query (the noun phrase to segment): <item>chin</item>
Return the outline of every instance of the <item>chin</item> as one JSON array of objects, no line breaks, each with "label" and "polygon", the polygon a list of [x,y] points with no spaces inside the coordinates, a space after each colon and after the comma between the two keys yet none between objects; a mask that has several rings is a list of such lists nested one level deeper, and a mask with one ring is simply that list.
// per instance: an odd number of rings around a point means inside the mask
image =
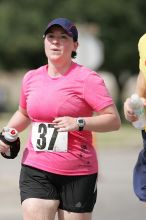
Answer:
[{"label": "chin", "polygon": [[62,58],[62,55],[58,54],[53,54],[55,55],[51,55],[50,54],[49,59],[53,60],[57,60]]}]

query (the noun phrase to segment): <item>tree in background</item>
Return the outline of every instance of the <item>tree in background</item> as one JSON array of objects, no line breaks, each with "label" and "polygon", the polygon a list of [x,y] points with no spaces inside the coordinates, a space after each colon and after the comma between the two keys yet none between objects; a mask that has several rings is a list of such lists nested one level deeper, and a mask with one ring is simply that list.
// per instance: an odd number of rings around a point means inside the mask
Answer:
[{"label": "tree in background", "polygon": [[111,1],[104,0],[73,0],[48,0],[50,1],[43,0],[39,1],[33,0],[1,0],[0,3],[0,52],[1,56],[0,61],[0,69],[13,70],[23,68],[34,68],[44,64],[46,60],[43,50],[42,35],[48,21],[56,17],[67,17],[75,22],[80,24],[88,23],[92,23],[98,26],[100,30],[97,37],[103,41],[104,45],[105,59],[101,69],[112,72],[116,77],[120,87],[122,88],[121,78],[124,77],[124,72],[129,72],[129,74],[138,73],[138,60],[137,43],[139,38],[146,30],[145,24],[146,20],[145,12],[146,4],[146,0],[109,0]]}]

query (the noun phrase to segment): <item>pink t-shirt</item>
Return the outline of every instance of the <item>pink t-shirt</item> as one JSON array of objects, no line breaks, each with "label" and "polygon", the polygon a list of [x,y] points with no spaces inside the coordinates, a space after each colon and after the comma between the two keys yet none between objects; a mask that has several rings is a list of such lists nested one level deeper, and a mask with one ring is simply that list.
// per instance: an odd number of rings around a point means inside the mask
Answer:
[{"label": "pink t-shirt", "polygon": [[[20,106],[26,110],[32,122],[38,122],[51,123],[57,117],[67,116],[76,117],[87,117],[92,116],[95,111],[97,112],[114,103],[108,92],[103,80],[97,73],[83,66],[73,63],[70,68],[64,75],[57,77],[50,77],[48,74],[48,64],[37,69],[29,71],[24,77],[22,85],[20,100]],[[30,166],[50,172],[63,175],[86,175],[96,173],[98,170],[98,165],[96,151],[92,143],[92,132],[88,131],[72,131],[68,133],[68,148],[67,152],[55,152],[35,151],[32,145],[31,133],[23,154],[22,163]]]}]

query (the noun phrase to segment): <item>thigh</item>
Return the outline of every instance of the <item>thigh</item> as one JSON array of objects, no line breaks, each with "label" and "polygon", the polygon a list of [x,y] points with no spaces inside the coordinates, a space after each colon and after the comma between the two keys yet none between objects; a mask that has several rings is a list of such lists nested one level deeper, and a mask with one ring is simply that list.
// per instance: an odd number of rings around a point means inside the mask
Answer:
[{"label": "thigh", "polygon": [[30,199],[25,199],[22,203],[23,220],[43,220],[41,219],[49,220],[53,220],[55,219],[55,215],[58,208],[59,202],[60,201],[54,200],[48,200],[32,198],[28,198]]},{"label": "thigh", "polygon": [[20,176],[19,185],[20,189],[21,203],[25,200],[31,198],[43,199],[50,200],[59,200],[59,195],[56,187],[50,177],[48,179],[47,172],[37,169],[27,166],[22,166]]},{"label": "thigh", "polygon": [[52,182],[53,175],[51,173],[49,179],[48,176],[46,172],[41,170],[36,169],[28,166],[22,166],[20,176],[20,182],[19,180],[20,187],[20,191],[22,207],[23,215],[23,220],[40,220],[44,219],[49,220],[54,220],[56,212],[58,208],[59,204],[59,195],[55,186]]},{"label": "thigh", "polygon": [[91,174],[93,175],[75,176],[67,176],[63,177],[63,180],[61,180],[62,184],[60,192],[60,202],[59,209],[69,211],[67,212],[80,213],[90,213],[92,212],[96,201],[97,193],[97,174]]}]

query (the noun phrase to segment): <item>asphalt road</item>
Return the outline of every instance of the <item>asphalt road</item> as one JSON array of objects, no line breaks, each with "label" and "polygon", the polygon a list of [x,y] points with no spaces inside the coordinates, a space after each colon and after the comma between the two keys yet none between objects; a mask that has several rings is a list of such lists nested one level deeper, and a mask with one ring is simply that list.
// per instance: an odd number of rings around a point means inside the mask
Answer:
[{"label": "asphalt road", "polygon": [[[98,149],[99,167],[98,194],[97,202],[93,214],[93,220],[132,220],[146,220],[146,205],[138,200],[133,191],[132,184],[132,171],[137,158],[138,153],[140,149],[139,147],[131,147],[125,148],[119,147],[121,148],[104,149]],[[20,163],[20,156],[14,160],[7,160],[1,157],[0,158],[0,174],[1,172],[0,181],[0,220],[22,220],[21,207],[19,197],[18,181],[19,177]]]}]

